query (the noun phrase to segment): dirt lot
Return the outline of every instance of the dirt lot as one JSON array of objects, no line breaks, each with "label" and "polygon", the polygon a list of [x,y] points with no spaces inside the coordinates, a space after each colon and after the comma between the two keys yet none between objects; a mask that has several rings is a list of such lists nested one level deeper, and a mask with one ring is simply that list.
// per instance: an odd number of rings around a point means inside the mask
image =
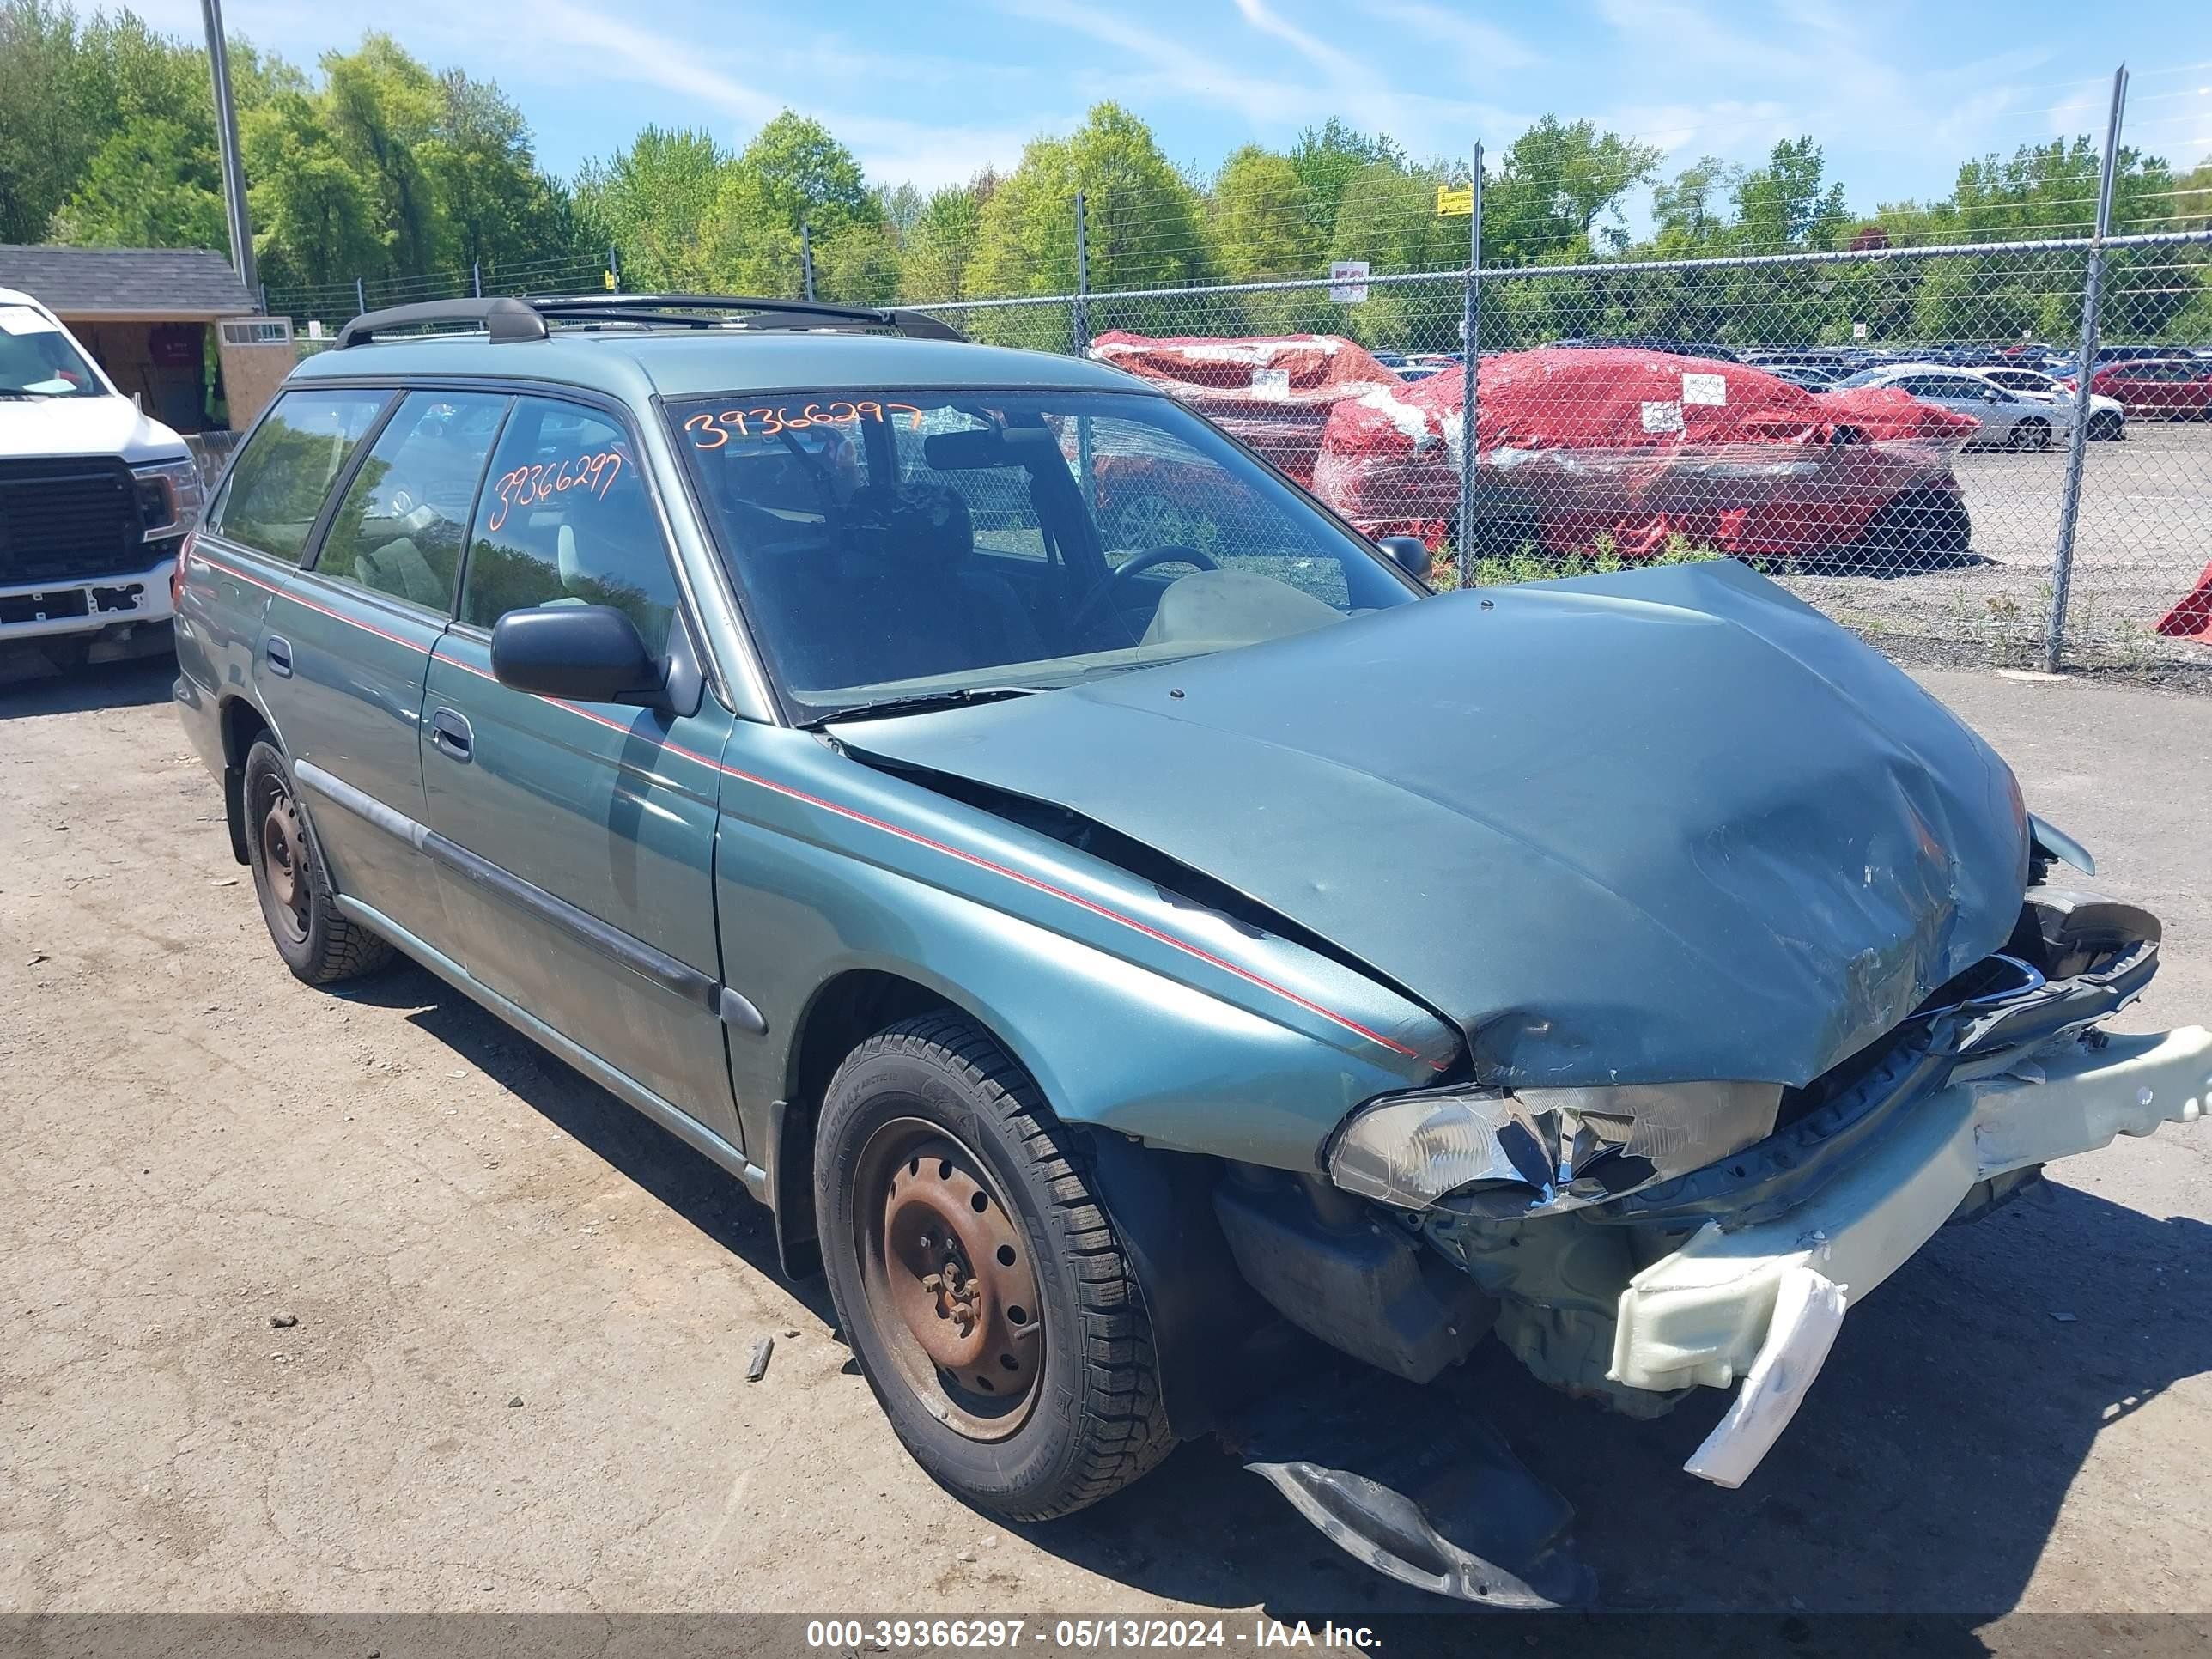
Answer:
[{"label": "dirt lot", "polygon": [[[2074,662],[2150,669],[2172,666],[2212,672],[2212,647],[2160,638],[2149,629],[2192,586],[2212,552],[2212,427],[2201,422],[2130,421],[2125,441],[2087,445],[2069,611],[2069,641]],[[2040,665],[2039,643],[2049,608],[2067,459],[2063,444],[2041,453],[1989,450],[1960,453],[1953,463],[1973,526],[1971,558],[1931,570],[1901,568],[1869,575],[1798,574],[1789,584],[1819,607],[1869,635],[1929,635],[1962,640]]]},{"label": "dirt lot", "polygon": [[[158,660],[0,690],[0,1609],[1132,1611],[1173,1607],[1351,1616],[1419,1603],[1341,1558],[1212,1444],[1187,1446],[1154,1478],[1069,1523],[1000,1528],[950,1500],[906,1461],[834,1335],[822,1285],[781,1284],[763,1219],[731,1181],[423,972],[404,968],[342,997],[305,989],[283,973],[222,834],[218,792],[177,732]],[[1851,1316],[1804,1414],[1747,1489],[1730,1494],[1688,1479],[1677,1465],[1723,1408],[1712,1393],[1658,1425],[1635,1425],[1547,1394],[1488,1351],[1455,1384],[1485,1392],[1530,1462],[1581,1504],[1583,1543],[1615,1603],[1683,1608],[2204,1611],[2212,1486],[2212,1135],[2199,1128],[2118,1146],[2055,1169],[2049,1198],[1946,1235]],[[2020,769],[2032,800],[2108,860],[2100,884],[2164,914],[2169,965],[2129,1022],[2142,1028],[2212,1017],[2212,848],[2203,804],[2212,763],[2212,702],[2146,690],[1929,672],[1929,684],[1989,732]],[[766,1379],[744,1380],[755,1338],[778,1334]]]}]

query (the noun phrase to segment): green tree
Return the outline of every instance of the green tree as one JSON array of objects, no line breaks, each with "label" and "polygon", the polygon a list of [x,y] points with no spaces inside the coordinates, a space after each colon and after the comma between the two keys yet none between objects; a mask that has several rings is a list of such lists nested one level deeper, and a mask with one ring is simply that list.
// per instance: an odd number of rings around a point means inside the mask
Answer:
[{"label": "green tree", "polygon": [[787,110],[767,124],[726,171],[701,233],[708,265],[732,292],[796,295],[801,285],[801,227],[806,228],[818,254],[850,227],[879,228],[884,222],[882,205],[868,188],[857,160],[821,124]]},{"label": "green tree", "polygon": [[1324,241],[1334,229],[1347,188],[1368,168],[1380,165],[1402,169],[1407,160],[1402,149],[1387,135],[1362,133],[1334,116],[1319,126],[1303,129],[1288,155],[1298,179],[1305,216],[1315,235]]},{"label": "green tree", "polygon": [[83,246],[227,248],[228,228],[218,166],[212,152],[175,121],[139,116],[120,129],[94,155],[85,173],[51,225],[56,240]]},{"label": "green tree", "polygon": [[1705,155],[1667,182],[1653,187],[1653,214],[1657,238],[1672,251],[1682,254],[1706,247],[1728,228],[1727,202],[1741,178],[1741,169],[1727,165],[1716,156]]},{"label": "green tree", "polygon": [[42,240],[49,221],[62,205],[100,142],[78,95],[82,62],[74,15],[45,0],[7,0],[0,9],[0,242],[28,243]]},{"label": "green tree", "polygon": [[439,261],[458,270],[480,263],[489,277],[504,266],[529,268],[576,254],[580,239],[567,189],[537,170],[528,125],[518,109],[495,84],[474,80],[460,70],[449,70],[438,78],[442,98],[436,125],[421,155],[423,170],[439,202],[445,238]]},{"label": "green tree", "polygon": [[1741,173],[1733,191],[1737,218],[1735,239],[1740,251],[1755,252],[1829,246],[1849,219],[1842,184],[1826,182],[1824,156],[1820,146],[1809,137],[1777,143],[1766,166]]},{"label": "green tree", "polygon": [[249,183],[248,199],[262,279],[273,289],[298,286],[331,286],[384,269],[388,244],[380,204],[367,181],[339,146],[313,99],[298,90],[279,94],[241,118],[240,150]]},{"label": "green tree", "polygon": [[[1232,282],[1320,276],[1328,270],[1327,228],[1315,225],[1300,174],[1289,156],[1249,144],[1231,154],[1215,180],[1209,199],[1210,231],[1222,276]],[[1340,311],[1322,288],[1243,295],[1240,303],[1251,330],[1265,333],[1329,331],[1341,327]]]},{"label": "green tree", "polygon": [[998,181],[987,172],[967,185],[945,186],[932,192],[916,216],[906,236],[902,263],[900,296],[908,301],[926,302],[963,298],[966,270],[978,236],[984,204]]},{"label": "green tree", "polygon": [[[1623,198],[1637,185],[1649,183],[1663,151],[1598,128],[1586,119],[1565,125],[1547,115],[1516,138],[1504,153],[1494,180],[1486,180],[1483,226],[1486,264],[1535,264],[1568,255],[1577,258],[1621,249],[1628,240],[1619,207]],[[1614,223],[1599,224],[1609,214]]]},{"label": "green tree", "polygon": [[436,77],[386,33],[371,32],[352,54],[326,52],[320,61],[325,81],[318,105],[342,155],[359,174],[379,210],[392,270],[405,275],[426,274],[439,264],[445,236],[444,204],[428,170],[446,95]]},{"label": "green tree", "polygon": [[[1025,148],[1020,165],[993,192],[984,209],[965,288],[977,295],[1068,293],[1076,286],[1074,201],[1079,191],[1085,198],[1090,285],[1093,290],[1169,286],[1205,280],[1214,273],[1197,193],[1161,153],[1147,125],[1110,101],[1093,106],[1082,125],[1066,138],[1036,138]],[[1066,338],[1065,315],[1046,307],[975,314],[977,329],[995,337],[1056,347]],[[1094,330],[1116,326],[1155,331],[1172,323],[1171,313],[1153,302],[1102,302],[1092,307]]]},{"label": "green tree", "polygon": [[641,289],[711,291],[713,283],[699,228],[716,201],[732,159],[705,131],[646,126],[627,149],[602,161],[586,162],[576,185],[578,217],[592,241],[611,244],[621,251],[627,285]]},{"label": "green tree", "polygon": [[901,246],[895,228],[885,222],[854,222],[837,228],[814,244],[817,299],[874,305],[890,304],[899,296],[902,275]]}]

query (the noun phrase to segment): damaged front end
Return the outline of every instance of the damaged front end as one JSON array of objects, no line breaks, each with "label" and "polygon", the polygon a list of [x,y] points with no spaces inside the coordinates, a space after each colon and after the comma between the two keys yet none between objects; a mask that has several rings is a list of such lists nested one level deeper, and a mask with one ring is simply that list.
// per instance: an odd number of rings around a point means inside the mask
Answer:
[{"label": "damaged front end", "polygon": [[1457,1266],[1496,1310],[1487,1327],[1543,1381],[1639,1416],[1663,1413],[1694,1386],[1745,1385],[1732,1409],[1685,1467],[1730,1487],[1747,1478],[1788,1423],[1820,1368],[1844,1313],[1950,1219],[1975,1219],[2036,1177],[2045,1162],[2200,1116],[2212,1101],[2212,1035],[2198,1026],[2148,1036],[2110,1036],[2100,1024],[2139,995],[2157,967],[2159,923],[2136,907],[2050,885],[2036,885],[2005,948],[1941,988],[1888,1034],[1801,1088],[1735,1083],[1639,1087],[1433,1090],[1372,1103],[1346,1121],[1327,1153],[1331,1182],[1368,1200],[1376,1224]]}]

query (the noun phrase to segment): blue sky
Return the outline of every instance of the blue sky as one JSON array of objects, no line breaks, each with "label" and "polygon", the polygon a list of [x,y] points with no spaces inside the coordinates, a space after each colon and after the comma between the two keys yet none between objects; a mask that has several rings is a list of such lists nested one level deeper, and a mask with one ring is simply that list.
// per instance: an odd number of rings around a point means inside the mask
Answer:
[{"label": "blue sky", "polygon": [[[1675,167],[1705,153],[1753,161],[1780,137],[1814,134],[1856,207],[1944,192],[1961,156],[2100,127],[2112,67],[2131,64],[2130,140],[2185,167],[2212,155],[2212,8],[2201,0],[2144,0],[2101,6],[2027,0],[1570,0],[1516,6],[1461,0],[967,0],[958,3],[765,4],[746,0],[543,0],[498,9],[438,0],[381,0],[374,16],[421,58],[496,79],[532,120],[544,164],[566,175],[584,158],[619,148],[642,123],[703,125],[735,145],[786,105],[825,121],[879,182],[931,185],[962,179],[986,162],[1010,168],[1031,136],[1068,130],[1097,100],[1116,99],[1150,121],[1172,160],[1207,168],[1240,143],[1288,143],[1301,127],[1332,114],[1393,134],[1419,157],[1464,153],[1478,137],[1495,153],[1537,116],[1586,117],[1662,146]],[[302,63],[357,40],[367,14],[319,0],[225,0],[229,27]],[[136,8],[162,28],[198,35],[199,0],[137,0]]]}]

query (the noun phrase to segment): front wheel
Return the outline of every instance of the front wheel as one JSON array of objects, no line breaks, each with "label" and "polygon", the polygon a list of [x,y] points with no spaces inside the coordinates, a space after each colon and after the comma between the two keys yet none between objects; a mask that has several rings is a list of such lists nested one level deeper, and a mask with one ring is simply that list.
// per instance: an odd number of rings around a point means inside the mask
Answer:
[{"label": "front wheel", "polygon": [[816,1142],[814,1194],[824,1266],[840,1323],[871,1388],[906,1448],[933,1478],[975,1505],[1024,1522],[1055,1518],[1087,1506],[1147,1473],[1171,1448],[1151,1331],[1132,1266],[1091,1187],[1073,1137],[1053,1120],[1034,1084],[993,1038],[965,1018],[943,1013],[904,1021],[862,1043],[841,1066],[828,1089]]},{"label": "front wheel", "polygon": [[2021,422],[2013,428],[2009,441],[2010,447],[2015,449],[2039,452],[2049,450],[2051,443],[2051,428],[2042,419],[2032,418]]}]

